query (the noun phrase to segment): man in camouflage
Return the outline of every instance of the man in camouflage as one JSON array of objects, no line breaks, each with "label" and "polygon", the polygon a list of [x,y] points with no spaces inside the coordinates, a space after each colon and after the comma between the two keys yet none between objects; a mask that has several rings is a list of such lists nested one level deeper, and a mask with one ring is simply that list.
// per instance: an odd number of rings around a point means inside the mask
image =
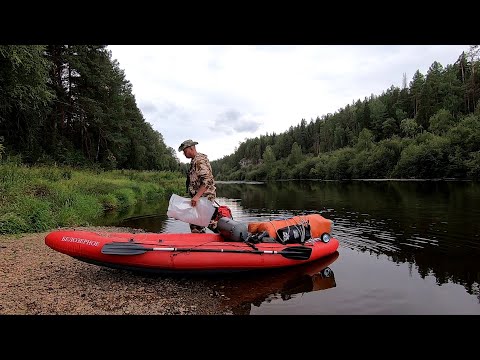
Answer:
[{"label": "man in camouflage", "polygon": [[[191,201],[192,206],[196,206],[197,203],[201,196],[207,197],[210,201],[214,202],[216,195],[216,188],[212,170],[208,157],[205,154],[197,152],[195,145],[199,143],[189,139],[181,143],[178,152],[183,151],[185,157],[190,158],[191,160],[189,171],[187,175],[187,184],[186,182],[187,191],[192,198]],[[190,224],[191,233],[205,233],[207,228],[193,224]],[[216,233],[217,222],[212,220],[207,227]]]}]

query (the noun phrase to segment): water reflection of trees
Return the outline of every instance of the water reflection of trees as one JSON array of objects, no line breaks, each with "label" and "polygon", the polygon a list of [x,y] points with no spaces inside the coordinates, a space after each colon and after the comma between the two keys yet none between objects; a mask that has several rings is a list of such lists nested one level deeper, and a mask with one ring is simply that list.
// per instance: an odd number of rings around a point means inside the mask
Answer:
[{"label": "water reflection of trees", "polygon": [[218,191],[222,196],[242,199],[242,206],[249,211],[261,209],[274,213],[280,210],[299,211],[317,211],[341,226],[343,239],[353,248],[378,254],[386,254],[394,263],[408,263],[415,264],[421,277],[434,276],[438,285],[450,282],[463,285],[469,294],[477,295],[480,299],[479,285],[480,281],[480,237],[480,213],[476,204],[480,204],[480,184],[471,182],[427,181],[355,181],[335,182],[313,181],[279,181],[258,185],[236,184],[221,184]]},{"label": "water reflection of trees", "polygon": [[[105,213],[104,215],[96,220],[94,225],[99,226],[115,226],[119,225],[124,226],[131,226],[126,223],[131,223],[133,227],[148,229],[150,228],[148,226],[142,227],[139,221],[148,222],[148,215],[166,214],[169,202],[169,198],[165,199],[160,199],[153,202],[140,202],[133,206],[119,210]],[[158,222],[157,216],[154,221]],[[136,220],[135,218],[138,218],[142,220]]]}]

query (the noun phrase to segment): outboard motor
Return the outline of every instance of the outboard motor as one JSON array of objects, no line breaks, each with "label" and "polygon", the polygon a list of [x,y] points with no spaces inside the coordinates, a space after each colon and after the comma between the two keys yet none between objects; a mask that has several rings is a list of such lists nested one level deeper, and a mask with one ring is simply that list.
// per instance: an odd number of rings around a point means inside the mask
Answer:
[{"label": "outboard motor", "polygon": [[221,217],[218,221],[217,225],[217,229],[222,236],[227,239],[231,241],[237,241],[242,242],[246,240],[248,236],[248,227],[246,223],[242,223],[226,217]]}]

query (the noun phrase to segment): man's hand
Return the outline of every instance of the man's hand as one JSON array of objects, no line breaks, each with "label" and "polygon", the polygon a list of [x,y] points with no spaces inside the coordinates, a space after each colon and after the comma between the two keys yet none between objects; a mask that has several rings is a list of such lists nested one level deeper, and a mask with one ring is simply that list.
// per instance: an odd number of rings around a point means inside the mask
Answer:
[{"label": "man's hand", "polygon": [[191,200],[191,203],[192,207],[195,207],[198,201],[199,200],[195,197],[194,196]]},{"label": "man's hand", "polygon": [[192,206],[195,207],[200,198],[206,190],[207,189],[205,185],[202,184],[191,201]]}]

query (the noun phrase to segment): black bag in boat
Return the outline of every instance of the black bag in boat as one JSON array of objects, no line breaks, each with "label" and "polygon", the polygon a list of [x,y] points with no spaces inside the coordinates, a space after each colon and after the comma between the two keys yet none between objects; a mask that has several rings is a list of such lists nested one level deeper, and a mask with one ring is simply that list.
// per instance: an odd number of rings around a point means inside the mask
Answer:
[{"label": "black bag in boat", "polygon": [[291,225],[277,230],[277,236],[276,238],[280,243],[285,244],[298,243],[303,244],[307,240],[311,238],[310,224],[300,224],[298,225]]}]

